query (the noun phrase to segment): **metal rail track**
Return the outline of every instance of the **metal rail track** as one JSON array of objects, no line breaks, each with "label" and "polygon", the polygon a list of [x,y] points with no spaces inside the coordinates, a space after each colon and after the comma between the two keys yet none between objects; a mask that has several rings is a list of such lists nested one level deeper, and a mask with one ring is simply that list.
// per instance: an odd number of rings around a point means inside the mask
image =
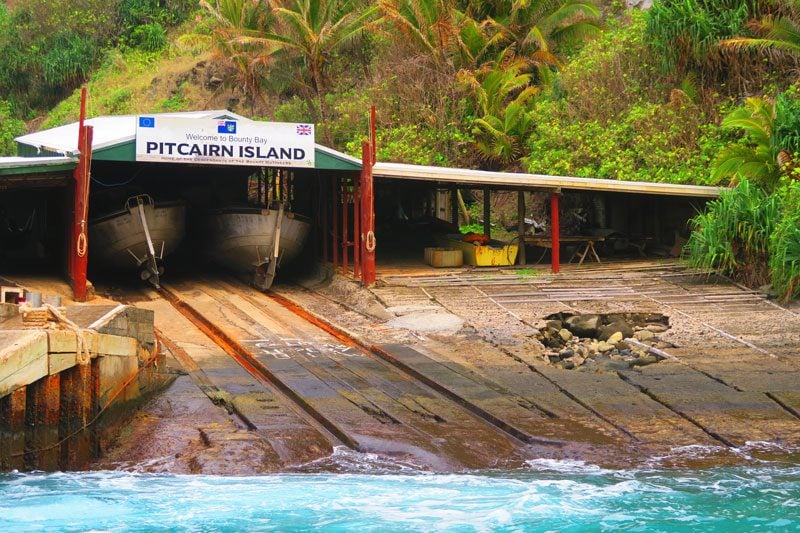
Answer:
[{"label": "metal rail track", "polygon": [[[555,304],[574,312],[580,312],[581,303],[604,301],[651,302],[660,308],[670,310],[728,340],[762,355],[781,360],[786,359],[737,335],[726,331],[697,316],[698,312],[707,313],[710,308],[716,311],[740,313],[751,313],[755,310],[768,311],[795,320],[800,315],[771,302],[761,293],[739,286],[739,291],[723,290],[712,290],[707,293],[691,293],[679,283],[683,279],[693,280],[710,274],[687,273],[674,268],[667,272],[659,272],[657,280],[649,269],[642,272],[602,272],[591,275],[571,273],[568,286],[563,286],[558,277],[546,275],[533,280],[512,276],[452,276],[443,280],[435,278],[404,279],[392,278],[390,283],[420,290],[431,300],[452,312],[456,312],[441,298],[432,293],[435,289],[443,290],[469,288],[520,323],[531,326],[521,313],[508,307],[529,304]],[[691,416],[638,385],[621,372],[617,372],[620,379],[697,427],[715,440],[730,448],[734,447],[732,443]],[[662,356],[673,360],[739,393],[742,389],[675,356],[661,350],[655,350]],[[800,418],[800,413],[787,406],[772,394],[765,393],[766,397],[796,418]],[[570,397],[569,393],[532,365],[518,359],[535,373],[548,380]],[[602,418],[602,415],[576,398],[572,398]],[[518,289],[510,293],[505,287]],[[513,353],[503,350],[512,357],[516,358]],[[598,281],[606,285],[597,287]]]},{"label": "metal rail track", "polygon": [[[511,422],[484,409],[447,386],[419,373],[401,362],[401,358],[385,347],[364,343],[348,332],[303,309],[290,300],[273,291],[269,291],[266,295],[299,317],[329,334],[345,345],[357,349],[366,356],[394,369],[417,386],[432,391],[439,397],[470,417],[476,419],[491,430],[499,433],[522,445],[532,444],[548,446],[560,446],[562,442],[532,435]],[[185,301],[171,287],[162,285],[160,293],[166,300],[259,381],[280,393],[282,397],[299,408],[301,412],[321,426],[338,441],[352,449],[363,452],[372,450],[365,449],[354,436],[324,413],[317,409],[298,392],[257,359],[254,353],[191,305]],[[226,290],[256,306],[262,306],[263,302],[241,289],[238,282],[223,282]]]}]

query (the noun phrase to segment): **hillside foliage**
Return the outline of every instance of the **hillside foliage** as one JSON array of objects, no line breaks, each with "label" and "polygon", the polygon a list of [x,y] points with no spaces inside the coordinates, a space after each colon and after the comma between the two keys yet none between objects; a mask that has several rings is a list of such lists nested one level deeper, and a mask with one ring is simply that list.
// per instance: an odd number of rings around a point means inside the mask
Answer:
[{"label": "hillside foliage", "polygon": [[[583,0],[97,0],[19,0],[0,7],[0,151],[8,153],[24,119],[30,128],[50,127],[76,119],[79,86],[89,86],[91,115],[225,108],[256,119],[316,122],[319,141],[357,156],[367,132],[368,105],[375,104],[378,114],[378,158],[389,161],[614,179],[700,184],[751,184],[738,192],[771,201],[775,191],[794,199],[793,181],[800,177],[800,100],[797,87],[800,58],[800,6],[796,0],[656,0],[648,11],[622,9],[618,2]],[[758,230],[778,242],[797,237],[786,222]],[[762,259],[772,273],[782,272],[769,252]],[[729,269],[705,258],[695,264]]]}]

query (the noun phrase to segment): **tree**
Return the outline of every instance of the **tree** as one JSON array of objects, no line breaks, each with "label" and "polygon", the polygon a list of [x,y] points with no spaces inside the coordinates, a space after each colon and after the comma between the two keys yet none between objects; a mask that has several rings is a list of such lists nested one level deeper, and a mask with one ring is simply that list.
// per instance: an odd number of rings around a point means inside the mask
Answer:
[{"label": "tree", "polygon": [[402,37],[399,41],[403,41],[418,49],[434,60],[439,67],[449,63],[448,55],[459,49],[458,37],[460,13],[456,10],[451,1],[443,0],[381,0],[380,8],[386,19],[398,29]]},{"label": "tree", "polygon": [[217,0],[212,4],[206,0],[201,0],[201,5],[214,17],[218,24],[212,36],[212,43],[218,54],[230,61],[236,72],[236,81],[242,88],[245,95],[252,104],[264,100],[262,82],[274,60],[276,48],[273,44],[260,38],[262,34],[272,30],[276,20],[268,0]]},{"label": "tree", "polygon": [[496,10],[489,20],[508,45],[514,46],[517,56],[529,58],[535,66],[557,66],[559,63],[554,53],[556,47],[580,41],[597,34],[600,29],[600,11],[590,0],[513,0],[509,2],[503,2],[500,8]]},{"label": "tree", "polygon": [[750,22],[748,26],[758,37],[740,37],[728,39],[720,42],[720,46],[735,49],[752,49],[763,52],[784,52],[800,58],[800,22],[794,20],[788,16],[782,17],[769,15],[758,20]]},{"label": "tree", "polygon": [[310,73],[312,87],[316,97],[318,110],[324,118],[324,103],[322,97],[326,93],[328,83],[327,72],[332,57],[338,49],[360,36],[367,25],[374,21],[379,9],[374,5],[363,7],[353,0],[288,0],[282,2],[276,1],[275,13],[280,20],[273,33],[265,33],[260,38],[273,44],[290,57],[296,57]]},{"label": "tree", "polygon": [[782,151],[781,138],[775,134],[780,127],[776,121],[776,104],[763,98],[748,98],[744,106],[736,109],[723,119],[722,125],[723,129],[740,129],[744,131],[744,139],[723,149],[713,163],[712,180],[717,181],[728,177],[736,181],[746,178],[754,181],[766,190],[773,190],[784,173],[782,166],[779,162],[779,155]]},{"label": "tree", "polygon": [[459,73],[459,80],[472,91],[474,103],[474,112],[477,117],[474,121],[475,146],[490,167],[507,167],[516,163],[523,155],[523,146],[534,125],[528,106],[529,101],[539,92],[538,87],[530,85],[531,75],[521,72],[525,65],[525,61],[513,57],[507,49],[493,62],[475,72],[463,71]]}]

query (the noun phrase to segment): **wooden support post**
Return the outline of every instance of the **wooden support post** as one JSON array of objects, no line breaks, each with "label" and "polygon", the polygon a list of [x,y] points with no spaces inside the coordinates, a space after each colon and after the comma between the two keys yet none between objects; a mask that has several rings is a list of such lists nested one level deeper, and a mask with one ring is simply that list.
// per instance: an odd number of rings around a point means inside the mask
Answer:
[{"label": "wooden support post", "polygon": [[347,219],[348,201],[350,194],[347,190],[347,182],[345,181],[342,185],[342,274],[347,275],[348,266],[347,261],[351,252],[347,249],[350,243],[350,232],[348,227]]},{"label": "wooden support post", "polygon": [[29,387],[27,393],[26,416],[26,423],[29,433],[25,448],[24,467],[28,470],[38,470],[53,471],[58,469],[60,454],[57,445],[59,441],[60,387],[60,373],[41,378]]},{"label": "wooden support post", "polygon": [[[99,411],[100,407],[100,392],[101,388],[100,357],[94,357],[88,367],[88,372],[86,375],[87,382],[89,386],[89,391],[83,398],[88,408],[88,412],[87,416],[90,422]],[[96,429],[89,432],[90,452],[92,457],[99,457],[101,453],[100,446],[100,437],[99,433]]]},{"label": "wooden support post", "polygon": [[491,193],[489,188],[485,188],[483,192],[483,207],[484,229],[484,234],[491,237],[491,219],[490,221],[491,213]]},{"label": "wooden support post", "polygon": [[331,191],[331,199],[330,203],[331,207],[332,235],[332,264],[334,272],[338,269],[339,239],[338,225],[339,221],[339,178],[335,177],[332,182]]},{"label": "wooden support post", "polygon": [[552,193],[550,198],[551,212],[551,267],[552,273],[556,274],[560,272],[560,237],[559,214],[559,198],[557,192]]},{"label": "wooden support post", "polygon": [[376,268],[375,253],[376,249],[374,203],[372,164],[372,149],[370,143],[364,142],[362,146],[362,169],[360,178],[361,204],[361,220],[360,229],[362,233],[362,249],[361,253],[362,263],[362,285],[367,287],[375,284],[376,278]]},{"label": "wooden support post", "polygon": [[65,470],[75,470],[79,468],[92,458],[92,451],[91,439],[87,425],[90,421],[93,403],[93,393],[91,369],[91,365],[77,365],[61,373],[61,417],[59,431],[62,442],[60,454],[60,469]]},{"label": "wooden support post", "polygon": [[451,221],[455,226],[459,226],[459,200],[458,189],[454,187],[450,191],[450,215]]},{"label": "wooden support post", "polygon": [[519,237],[518,256],[520,265],[527,265],[525,245],[525,202],[524,191],[518,191],[518,231]]},{"label": "wooden support post", "polygon": [[27,398],[27,391],[25,386],[15,390],[0,400],[0,470],[4,471],[15,470],[20,470],[24,469],[23,458],[26,432],[25,423],[25,418]]},{"label": "wooden support post", "polygon": [[326,201],[326,196],[323,191],[322,182],[316,182],[315,186],[318,187],[318,204],[320,209],[319,220],[318,224],[321,228],[322,234],[321,238],[322,244],[322,254],[323,264],[327,264],[330,256],[329,248],[330,244],[329,231],[328,225],[330,221],[328,214],[329,208],[329,201]]}]

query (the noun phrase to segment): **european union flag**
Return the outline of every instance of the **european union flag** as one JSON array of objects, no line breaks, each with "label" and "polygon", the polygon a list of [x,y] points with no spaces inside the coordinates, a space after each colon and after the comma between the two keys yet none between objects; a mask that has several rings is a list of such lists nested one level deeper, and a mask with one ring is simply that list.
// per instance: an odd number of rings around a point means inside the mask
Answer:
[{"label": "european union flag", "polygon": [[144,128],[154,128],[155,124],[155,118],[153,117],[140,116],[139,119],[139,127]]},{"label": "european union flag", "polygon": [[236,121],[227,121],[219,120],[218,123],[218,133],[225,134],[236,134]]}]

